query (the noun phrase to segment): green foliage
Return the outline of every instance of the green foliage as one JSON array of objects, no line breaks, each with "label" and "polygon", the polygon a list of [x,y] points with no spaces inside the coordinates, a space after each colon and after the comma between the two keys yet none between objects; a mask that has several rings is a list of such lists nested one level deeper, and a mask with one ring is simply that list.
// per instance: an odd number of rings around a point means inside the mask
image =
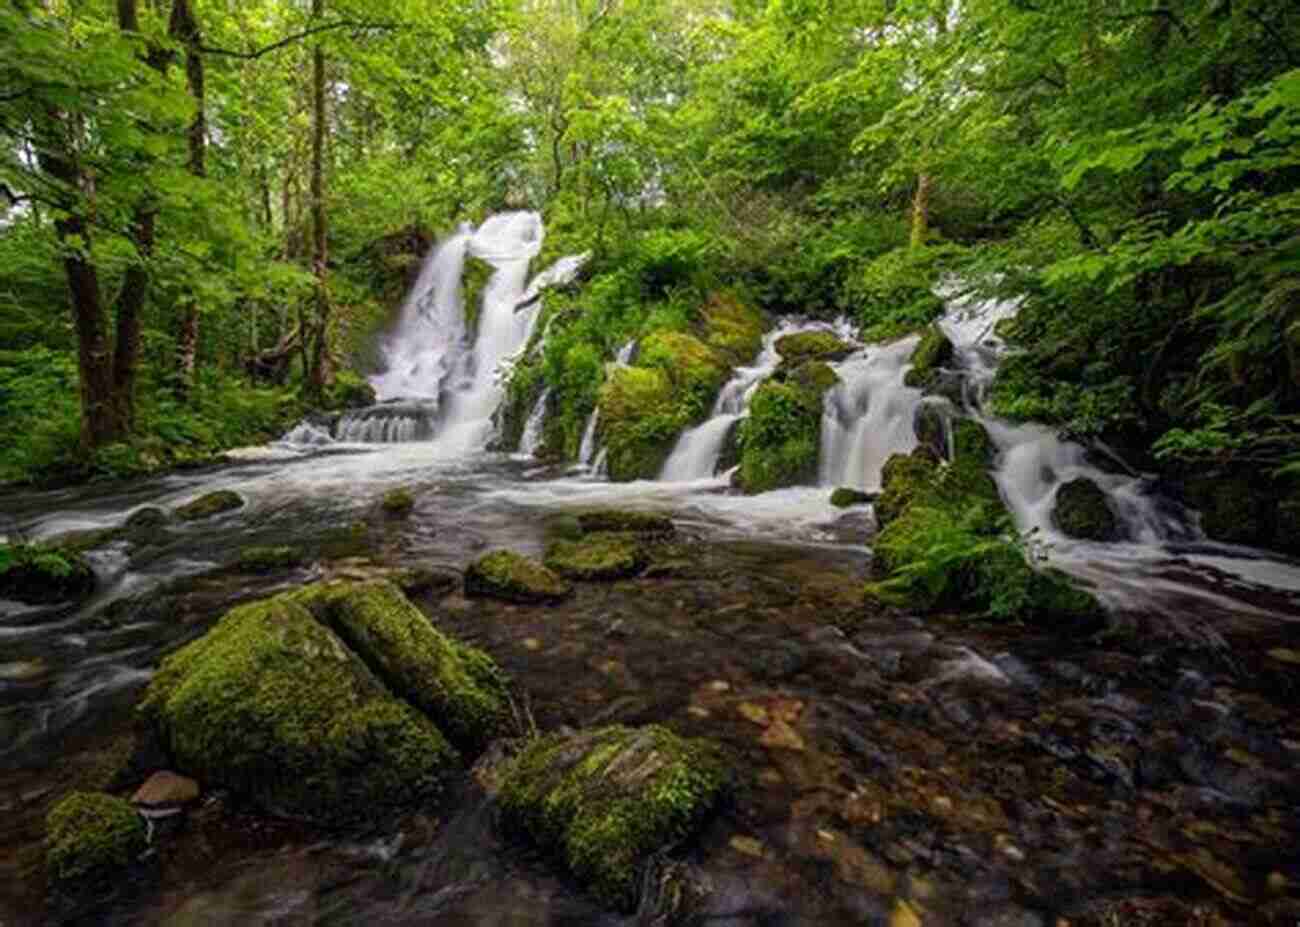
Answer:
[{"label": "green foliage", "polygon": [[943,304],[934,291],[939,281],[944,258],[952,256],[951,249],[927,248],[899,248],[884,254],[864,266],[857,277],[849,283],[848,290],[857,309],[857,319],[863,330],[863,337],[872,340],[891,337],[926,325],[942,314]]},{"label": "green foliage", "polygon": [[737,482],[746,493],[758,493],[815,479],[818,460],[823,396],[838,380],[828,366],[818,361],[809,361],[787,374],[784,381],[770,379],[762,384],[754,394],[747,417],[741,422],[739,435],[740,461]]}]

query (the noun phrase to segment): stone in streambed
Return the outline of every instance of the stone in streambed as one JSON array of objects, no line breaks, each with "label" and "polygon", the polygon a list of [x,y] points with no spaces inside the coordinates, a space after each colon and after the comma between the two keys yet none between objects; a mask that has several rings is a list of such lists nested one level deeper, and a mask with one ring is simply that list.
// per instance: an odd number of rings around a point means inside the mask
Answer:
[{"label": "stone in streambed", "polygon": [[933,456],[927,453],[894,454],[887,460],[882,471],[882,492],[875,501],[875,514],[879,525],[883,528],[898,517],[911,501],[928,486],[938,468]]},{"label": "stone in streambed", "polygon": [[97,792],[72,792],[54,806],[46,817],[46,865],[52,895],[65,902],[103,900],[103,896],[112,894],[127,873],[138,865],[148,846],[144,822],[128,802],[120,798]]},{"label": "stone in streambed", "polygon": [[201,781],[231,789],[269,813],[332,825],[369,821],[437,797],[447,777],[459,766],[459,758],[435,723],[389,692],[371,669],[302,603],[311,589],[240,606],[227,613],[211,631],[164,660],[138,708],[141,715],[154,726],[181,771]]},{"label": "stone in streambed", "polygon": [[1105,492],[1093,481],[1084,476],[1062,484],[1058,489],[1051,515],[1053,524],[1066,535],[1073,538],[1100,541],[1111,541],[1118,537],[1117,521],[1107,502]]},{"label": "stone in streambed", "polygon": [[557,856],[571,873],[605,904],[623,911],[635,910],[642,871],[654,856],[691,835],[720,800],[731,778],[720,748],[710,741],[682,738],[659,726],[636,728],[613,726],[569,734],[552,734],[530,741],[503,771],[499,795],[502,825],[511,833],[524,835]]},{"label": "stone in streambed", "polygon": [[385,493],[381,500],[381,507],[386,514],[399,517],[409,514],[414,508],[415,500],[412,494],[404,489],[395,489]]},{"label": "stone in streambed", "polygon": [[443,595],[450,592],[460,584],[462,579],[459,573],[454,570],[423,566],[402,569],[389,578],[408,596]]},{"label": "stone in streambed", "polygon": [[589,581],[612,580],[633,576],[645,567],[649,559],[643,544],[632,535],[609,532],[599,532],[586,535],[580,540],[559,540],[549,545],[544,560],[545,566],[557,573],[572,579]]},{"label": "stone in streambed", "polygon": [[131,803],[142,811],[146,816],[177,812],[198,799],[200,792],[199,786],[195,780],[164,770],[155,773],[140,786],[132,796]]},{"label": "stone in streambed", "polygon": [[542,604],[559,602],[573,593],[569,582],[535,561],[511,551],[496,550],[480,558],[467,569],[464,582],[466,597],[485,597],[523,604]]},{"label": "stone in streambed", "polygon": [[304,558],[300,551],[291,546],[250,546],[241,549],[237,566],[241,571],[251,573],[268,573],[292,568],[301,564]]},{"label": "stone in streambed", "polygon": [[619,532],[651,536],[664,536],[673,534],[675,530],[672,520],[667,516],[659,514],[619,510],[597,510],[581,513],[577,517],[579,528],[584,533]]},{"label": "stone in streambed", "polygon": [[876,500],[878,494],[864,492],[850,488],[843,487],[833,490],[829,500],[831,505],[838,508],[845,508],[869,504]]},{"label": "stone in streambed", "polygon": [[905,385],[914,388],[927,389],[936,381],[939,368],[949,365],[953,356],[953,345],[936,323],[927,327],[911,358],[911,366],[904,378]]},{"label": "stone in streambed", "polygon": [[842,360],[854,351],[854,346],[844,341],[834,334],[826,331],[807,331],[784,335],[776,340],[775,348],[782,361],[794,367],[808,360],[827,361]]},{"label": "stone in streambed", "polygon": [[94,591],[96,579],[86,559],[76,551],[40,544],[0,544],[0,599],[8,599],[29,604],[43,604],[84,598]]},{"label": "stone in streambed", "polygon": [[175,515],[183,520],[197,520],[206,518],[242,507],[245,503],[244,499],[236,492],[228,490],[221,490],[204,495],[184,505],[177,507],[174,511]]}]

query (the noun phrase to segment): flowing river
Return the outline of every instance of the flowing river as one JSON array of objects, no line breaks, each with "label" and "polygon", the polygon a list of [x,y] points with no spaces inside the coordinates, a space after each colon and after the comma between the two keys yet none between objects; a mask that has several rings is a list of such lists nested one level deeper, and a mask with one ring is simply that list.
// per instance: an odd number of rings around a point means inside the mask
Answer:
[{"label": "flowing river", "polygon": [[[960,401],[931,399],[904,385],[909,345],[861,345],[835,366],[842,382],[826,398],[820,484],[742,497],[716,469],[727,431],[744,416],[752,389],[775,365],[771,343],[723,389],[711,418],[681,438],[660,480],[615,485],[598,476],[595,421],[577,468],[484,450],[502,391],[497,372],[528,344],[540,302],[526,275],[543,233],[536,214],[516,212],[459,232],[432,253],[375,380],[383,403],[327,427],[307,424],[273,447],[246,450],[222,466],[127,483],[0,496],[0,535],[36,539],[117,525],[145,505],[168,509],[220,488],[239,493],[243,507],[199,522],[170,521],[146,540],[118,539],[91,552],[99,590],[79,606],[0,606],[0,924],[41,923],[39,864],[44,810],[67,790],[93,781],[131,724],[131,707],[161,657],[206,630],[230,604],[321,578],[374,576],[399,567],[425,566],[449,578],[416,600],[431,619],[487,651],[510,673],[538,728],[655,722],[723,741],[738,758],[742,788],[681,855],[702,893],[690,919],[672,919],[651,872],[636,916],[605,912],[532,850],[503,839],[471,777],[438,812],[415,813],[390,832],[338,834],[252,815],[222,793],[209,794],[185,829],[160,846],[161,882],[113,911],[109,923],[612,925],[706,924],[730,927],[888,923],[984,924],[1293,922],[1300,909],[1300,718],[1293,708],[1300,672],[1300,566],[1281,558],[1204,541],[1191,514],[1162,500],[1142,477],[1099,467],[1077,447],[1036,426],[1013,426],[981,413],[979,403],[999,350],[990,325],[1014,306],[953,302],[945,322],[964,375]],[[831,486],[877,489],[884,459],[917,443],[913,421],[923,406],[979,416],[999,449],[996,479],[1020,526],[1044,539],[1053,564],[1092,584],[1114,619],[1103,633],[962,623],[861,606],[873,522],[869,507],[840,510],[828,504]],[[681,537],[652,577],[583,585],[566,605],[533,608],[464,598],[456,580],[467,563],[494,546],[537,556],[567,514],[599,506],[670,513]],[[1098,480],[1122,519],[1123,541],[1074,543],[1054,533],[1046,513],[1055,486],[1082,473]],[[476,337],[467,332],[454,289],[467,251],[493,264]],[[240,570],[241,549],[289,543],[307,553],[303,565],[268,576]],[[408,518],[386,516],[378,501],[399,486],[417,500]],[[534,447],[545,401],[527,429]]]}]

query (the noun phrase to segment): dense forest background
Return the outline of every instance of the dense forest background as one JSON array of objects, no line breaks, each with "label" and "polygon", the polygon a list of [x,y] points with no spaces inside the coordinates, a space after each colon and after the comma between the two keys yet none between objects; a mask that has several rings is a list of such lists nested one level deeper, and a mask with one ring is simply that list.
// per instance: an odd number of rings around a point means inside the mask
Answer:
[{"label": "dense forest background", "polygon": [[[514,370],[507,421],[552,387],[547,452],[573,456],[616,349],[630,338],[692,329],[709,306],[736,300],[773,314],[848,315],[872,339],[915,330],[940,313],[939,281],[1025,298],[992,399],[998,413],[1053,423],[1072,438],[1106,440],[1133,464],[1186,480],[1192,500],[1231,517],[1245,506],[1263,518],[1300,477],[1300,15],[1284,0],[771,0],[510,0],[441,5],[401,0],[274,2],[5,0],[0,18],[0,480],[30,482],[144,472],[278,434],[306,410],[365,402],[373,345],[429,244],[457,224],[511,206],[541,209],[549,229],[544,256],[593,251],[582,287],[547,299],[544,345]],[[640,429],[681,429],[698,397],[686,389],[686,405],[642,415]]]}]

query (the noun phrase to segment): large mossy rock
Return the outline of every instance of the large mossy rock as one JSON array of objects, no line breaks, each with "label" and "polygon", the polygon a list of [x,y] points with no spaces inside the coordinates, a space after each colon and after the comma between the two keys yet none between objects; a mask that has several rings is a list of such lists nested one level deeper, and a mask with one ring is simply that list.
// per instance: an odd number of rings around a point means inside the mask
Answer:
[{"label": "large mossy rock", "polygon": [[740,459],[735,482],[747,493],[752,494],[813,481],[817,472],[824,393],[838,383],[838,377],[825,362],[809,361],[784,374],[765,381],[756,391],[750,405],[749,415],[742,423],[739,437]]},{"label": "large mossy rock", "polygon": [[183,520],[197,520],[206,518],[242,507],[245,503],[243,498],[236,492],[229,490],[221,490],[206,494],[190,502],[175,509],[176,516]]},{"label": "large mossy rock", "polygon": [[573,579],[587,581],[614,580],[632,576],[640,572],[650,561],[645,544],[634,535],[614,532],[594,532],[575,540],[557,540],[548,547],[544,560],[545,566],[563,576]]},{"label": "large mossy rock", "polygon": [[912,365],[904,377],[904,385],[915,388],[927,389],[935,382],[939,368],[950,365],[953,355],[953,345],[937,324],[932,324],[925,329],[911,359]]},{"label": "large mossy rock", "polygon": [[1227,474],[1212,474],[1189,479],[1186,488],[1189,503],[1200,512],[1202,529],[1209,538],[1220,542],[1265,547],[1272,541],[1269,519],[1269,508],[1275,501],[1272,497],[1272,488],[1262,481],[1257,485],[1248,479]]},{"label": "large mossy rock", "polygon": [[794,367],[808,360],[831,361],[843,359],[853,352],[854,346],[842,340],[832,332],[822,331],[807,331],[784,335],[776,340],[775,349],[783,362]]},{"label": "large mossy rock", "polygon": [[1105,492],[1093,481],[1084,476],[1062,484],[1057,491],[1051,517],[1056,528],[1071,538],[1099,541],[1114,541],[1119,535],[1117,520],[1107,502]]},{"label": "large mossy rock", "polygon": [[87,561],[75,550],[41,544],[18,544],[14,545],[0,545],[0,598],[32,604],[42,604],[81,599],[91,594],[95,587],[95,576]]},{"label": "large mossy rock", "polygon": [[381,499],[381,508],[386,514],[397,517],[408,515],[414,509],[415,503],[414,497],[407,489],[400,488],[387,491]]},{"label": "large mossy rock", "polygon": [[750,363],[761,350],[763,334],[769,324],[761,311],[728,293],[716,292],[708,297],[701,311],[701,339],[718,353],[729,368]]},{"label": "large mossy rock", "polygon": [[997,455],[997,450],[984,426],[973,420],[964,418],[953,421],[953,442],[952,455],[954,459],[964,463],[971,462],[987,468],[992,465]]},{"label": "large mossy rock", "polygon": [[899,516],[906,507],[924,490],[929,486],[939,465],[933,455],[927,452],[907,454],[894,454],[889,457],[882,470],[882,489],[873,506],[878,525],[883,528]]},{"label": "large mossy rock", "polygon": [[863,492],[849,487],[840,487],[833,491],[829,499],[831,505],[838,508],[846,508],[869,504],[877,500],[878,494]]},{"label": "large mossy rock", "polygon": [[309,590],[242,605],[228,612],[210,632],[165,659],[140,704],[141,715],[154,724],[181,771],[203,783],[225,786],[272,814],[334,825],[371,821],[438,796],[448,775],[459,766],[459,757],[435,723],[392,694],[358,656],[302,603],[316,593]]},{"label": "large mossy rock", "polygon": [[251,573],[271,573],[296,567],[302,564],[305,558],[302,552],[295,547],[283,545],[273,546],[249,546],[241,549],[237,566],[241,571]]},{"label": "large mossy rock", "polygon": [[137,863],[148,848],[146,829],[142,819],[126,800],[99,792],[72,792],[53,806],[46,818],[46,859],[50,888],[56,894],[86,898],[111,888]]},{"label": "large mossy rock", "polygon": [[624,367],[615,370],[600,390],[598,428],[605,451],[609,478],[617,482],[639,479],[653,479],[659,474],[680,432],[690,422],[674,391],[672,380],[664,370],[656,368]]},{"label": "large mossy rock", "polygon": [[509,697],[504,676],[491,657],[440,632],[390,581],[378,580],[358,583],[332,583],[312,585],[290,596],[333,630],[391,690],[432,719],[453,744],[469,753],[477,753],[491,740],[505,733],[510,716]]},{"label": "large mossy rock", "polygon": [[606,509],[578,513],[577,520],[582,533],[602,532],[618,532],[649,536],[668,536],[676,532],[672,518],[662,514],[612,509]]},{"label": "large mossy rock", "polygon": [[502,824],[509,832],[524,834],[562,860],[568,870],[600,900],[613,908],[628,911],[635,909],[643,867],[652,856],[674,846],[692,834],[718,802],[729,785],[730,771],[721,749],[709,741],[684,739],[661,727],[630,728],[612,727],[546,736],[530,742],[502,773],[499,797]]},{"label": "large mossy rock", "polygon": [[492,598],[523,604],[545,604],[559,602],[572,594],[572,587],[568,582],[540,563],[511,551],[497,550],[487,554],[470,565],[466,572],[464,587],[467,596]]}]

